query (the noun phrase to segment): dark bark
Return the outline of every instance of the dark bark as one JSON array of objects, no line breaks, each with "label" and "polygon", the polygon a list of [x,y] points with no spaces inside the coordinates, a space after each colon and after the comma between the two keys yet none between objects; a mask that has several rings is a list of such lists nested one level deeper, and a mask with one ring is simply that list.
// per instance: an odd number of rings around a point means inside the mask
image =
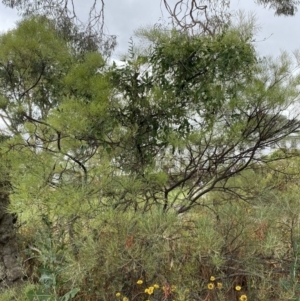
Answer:
[{"label": "dark bark", "polygon": [[7,207],[9,203],[9,197],[7,193],[0,190],[0,289],[8,287],[17,284],[22,280],[23,276],[22,266],[19,254],[18,247],[16,239],[16,231],[14,225],[16,218],[14,215],[7,212]]}]

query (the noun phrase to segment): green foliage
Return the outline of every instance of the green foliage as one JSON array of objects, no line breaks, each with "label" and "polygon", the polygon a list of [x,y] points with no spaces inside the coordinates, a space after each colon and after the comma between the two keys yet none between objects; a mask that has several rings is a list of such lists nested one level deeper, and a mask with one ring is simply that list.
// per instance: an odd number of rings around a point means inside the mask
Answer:
[{"label": "green foliage", "polygon": [[[235,194],[214,193],[202,201],[202,206],[178,216],[175,212],[166,214],[154,208],[147,213],[135,212],[120,212],[116,210],[103,210],[90,219],[82,218],[76,220],[72,227],[76,240],[76,252],[72,252],[72,244],[69,236],[65,234],[69,223],[64,223],[62,218],[52,220],[33,228],[29,231],[38,247],[38,251],[34,248],[30,249],[29,257],[35,254],[41,266],[39,270],[42,290],[50,289],[52,298],[54,293],[53,288],[57,286],[56,296],[61,298],[76,288],[80,288],[73,300],[115,300],[115,294],[120,293],[121,297],[131,300],[160,300],[165,297],[181,300],[191,300],[208,296],[213,300],[231,300],[245,294],[251,299],[264,300],[294,300],[298,293],[298,278],[299,230],[298,205],[297,196],[299,192],[295,174],[293,176],[274,171],[275,163],[268,170],[261,168],[253,169],[255,176],[251,177],[246,173],[236,177],[233,182],[239,181],[240,189],[247,192],[245,201],[240,201]],[[160,286],[150,295],[144,291],[155,284]],[[247,190],[246,187],[255,187],[255,183],[261,183],[261,190]],[[40,289],[34,288],[29,294],[38,293]],[[214,283],[214,289],[207,289],[210,283]],[[241,292],[236,290],[235,286],[242,286]],[[209,279],[212,275],[216,278],[213,282]],[[217,283],[222,283],[222,288],[217,287]],[[142,284],[137,284],[137,280],[142,280]]]},{"label": "green foliage", "polygon": [[292,300],[298,294],[299,244],[298,183],[295,175],[299,175],[298,151],[282,149],[267,156],[262,151],[298,132],[300,126],[297,113],[285,118],[286,109],[297,105],[300,76],[294,73],[293,61],[285,52],[277,59],[259,59],[250,41],[251,37],[229,27],[214,36],[193,36],[174,30],[142,30],[138,33],[149,42],[149,50],[136,52],[133,41],[122,65],[107,65],[100,53],[88,50],[78,57],[67,40],[63,40],[47,19],[34,17],[20,22],[17,28],[0,37],[1,118],[6,122],[10,137],[1,141],[1,178],[8,172],[12,189],[10,211],[18,214],[21,243],[28,269],[27,276],[36,285],[25,289],[28,300],[114,300],[118,297],[127,300],[238,300],[244,295],[257,300]]},{"label": "green foliage", "polygon": [[298,9],[297,6],[299,3],[299,1],[293,0],[259,0],[258,3],[268,7],[275,10],[275,14],[277,15],[294,16],[296,13]]},{"label": "green foliage", "polygon": [[46,117],[50,109],[56,106],[62,94],[62,84],[61,79],[65,76],[68,66],[71,61],[69,50],[65,42],[59,38],[51,24],[46,18],[30,18],[20,22],[17,28],[3,34],[0,38],[1,47],[0,52],[0,70],[1,84],[0,86],[2,109],[5,113],[6,124],[12,132],[16,132],[19,125],[23,123],[26,116],[37,119]]},{"label": "green foliage", "polygon": [[1,292],[0,299],[2,301],[10,301],[14,300],[23,301],[28,301],[27,294],[30,290],[31,290],[36,286],[33,284],[27,283],[25,286],[25,284],[14,288],[8,289],[5,290]]}]

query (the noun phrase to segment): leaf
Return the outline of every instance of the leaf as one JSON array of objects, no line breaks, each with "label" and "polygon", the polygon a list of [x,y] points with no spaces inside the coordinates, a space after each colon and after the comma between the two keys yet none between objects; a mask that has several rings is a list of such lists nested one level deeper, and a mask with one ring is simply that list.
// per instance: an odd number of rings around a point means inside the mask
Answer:
[{"label": "leaf", "polygon": [[73,299],[80,290],[80,288],[74,288],[63,296],[59,298],[59,300],[64,301],[68,301]]},{"label": "leaf", "polygon": [[33,289],[26,293],[27,298],[31,301],[50,301],[52,296],[51,294],[47,293],[42,290],[38,290],[36,291]]}]

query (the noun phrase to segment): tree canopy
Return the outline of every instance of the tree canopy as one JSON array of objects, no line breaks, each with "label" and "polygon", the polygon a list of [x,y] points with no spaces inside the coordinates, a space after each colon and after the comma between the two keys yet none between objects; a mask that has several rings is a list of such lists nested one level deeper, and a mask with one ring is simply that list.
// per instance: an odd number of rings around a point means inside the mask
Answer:
[{"label": "tree canopy", "polygon": [[[176,30],[140,30],[138,34],[149,42],[148,50],[137,53],[131,47],[128,57],[121,66],[114,64],[108,67],[98,52],[88,52],[80,59],[60,36],[49,21],[35,17],[21,22],[19,26],[1,37],[2,111],[1,116],[13,138],[8,141],[9,149],[27,148],[30,153],[38,158],[47,157],[47,169],[35,190],[39,191],[41,183],[59,188],[66,180],[72,187],[77,180],[88,192],[97,191],[106,203],[117,207],[148,210],[155,204],[168,211],[175,202],[179,213],[188,210],[198,203],[202,196],[215,188],[217,183],[226,180],[257,162],[263,163],[262,152],[300,129],[297,114],[284,115],[287,109],[298,102],[298,92],[299,76],[293,73],[293,60],[284,52],[277,61],[258,58],[248,36],[241,35],[236,28],[230,28],[213,38],[205,36],[190,36]],[[115,184],[107,185],[108,180]]]}]

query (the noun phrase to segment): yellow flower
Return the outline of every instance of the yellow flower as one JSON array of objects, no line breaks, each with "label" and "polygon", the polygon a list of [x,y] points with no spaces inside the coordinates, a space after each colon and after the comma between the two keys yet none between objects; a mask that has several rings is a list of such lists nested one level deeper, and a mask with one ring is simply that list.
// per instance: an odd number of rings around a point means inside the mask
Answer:
[{"label": "yellow flower", "polygon": [[156,290],[157,288],[158,290],[159,286],[158,284],[154,284],[153,286]]},{"label": "yellow flower", "polygon": [[247,301],[247,296],[244,294],[239,297],[239,301]]},{"label": "yellow flower", "polygon": [[119,293],[118,291],[115,295],[116,297],[120,297],[121,295],[120,291]]},{"label": "yellow flower", "polygon": [[217,282],[217,288],[219,289],[223,288],[221,287],[223,286],[221,282]]},{"label": "yellow flower", "polygon": [[122,301],[129,301],[129,299],[127,297],[123,297]]},{"label": "yellow flower", "polygon": [[153,294],[154,288],[153,286],[148,287],[150,288],[145,289],[145,291],[144,292],[150,295]]},{"label": "yellow flower", "polygon": [[235,290],[238,291],[242,290],[241,289],[241,286],[237,285],[236,287],[235,285]]},{"label": "yellow flower", "polygon": [[215,285],[213,283],[209,283],[207,286],[208,289],[210,290],[214,289]]},{"label": "yellow flower", "polygon": [[176,286],[175,285],[171,285],[171,291],[175,291],[176,290]]},{"label": "yellow flower", "polygon": [[213,276],[211,276],[210,279],[210,281],[215,281],[215,277]]},{"label": "yellow flower", "polygon": [[143,284],[143,280],[138,280],[137,283],[138,284],[140,285]]}]

